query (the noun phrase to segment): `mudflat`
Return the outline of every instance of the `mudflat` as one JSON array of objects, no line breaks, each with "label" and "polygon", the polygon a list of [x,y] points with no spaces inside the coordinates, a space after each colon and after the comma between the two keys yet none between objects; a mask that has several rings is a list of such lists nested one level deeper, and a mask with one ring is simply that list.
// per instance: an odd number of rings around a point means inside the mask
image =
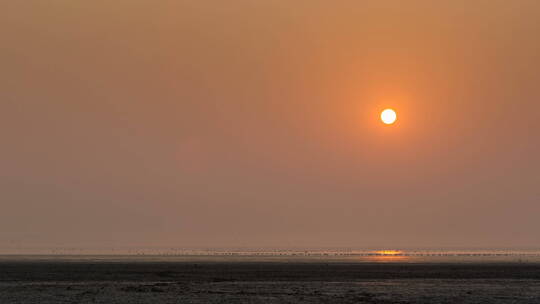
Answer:
[{"label": "mudflat", "polygon": [[222,261],[216,262],[194,261],[132,261],[48,260],[22,261],[4,260],[0,262],[0,303],[319,303],[540,303],[540,264],[534,263],[391,263],[309,262],[262,262]]}]

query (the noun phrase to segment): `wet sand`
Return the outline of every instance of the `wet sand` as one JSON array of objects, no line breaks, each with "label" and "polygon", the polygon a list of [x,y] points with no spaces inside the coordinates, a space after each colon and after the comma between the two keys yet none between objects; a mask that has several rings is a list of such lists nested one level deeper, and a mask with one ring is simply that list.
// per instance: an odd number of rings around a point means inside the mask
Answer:
[{"label": "wet sand", "polygon": [[304,262],[297,261],[283,262],[256,262],[160,261],[117,261],[65,260],[0,260],[0,303],[540,303],[540,263],[394,263]]}]

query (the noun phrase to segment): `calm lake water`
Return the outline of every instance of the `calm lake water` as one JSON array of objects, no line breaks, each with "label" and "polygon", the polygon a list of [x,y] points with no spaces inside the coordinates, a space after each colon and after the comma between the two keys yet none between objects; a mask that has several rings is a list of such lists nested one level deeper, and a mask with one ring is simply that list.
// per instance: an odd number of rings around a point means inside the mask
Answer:
[{"label": "calm lake water", "polygon": [[146,248],[112,249],[86,250],[69,248],[67,249],[47,249],[35,250],[31,253],[13,251],[0,253],[0,261],[14,261],[21,260],[34,261],[38,260],[49,261],[110,261],[115,262],[122,261],[191,262],[301,262],[335,262],[358,263],[509,263],[540,263],[540,249],[474,249],[439,250],[411,249],[362,249],[358,250],[350,249],[326,250],[285,250],[281,249],[269,250],[244,249],[239,250],[206,249]]}]

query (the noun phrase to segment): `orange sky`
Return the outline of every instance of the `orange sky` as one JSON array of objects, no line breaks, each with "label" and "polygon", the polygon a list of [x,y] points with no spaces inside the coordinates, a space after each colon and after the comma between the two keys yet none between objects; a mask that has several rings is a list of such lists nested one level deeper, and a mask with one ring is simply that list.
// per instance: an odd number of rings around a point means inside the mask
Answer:
[{"label": "orange sky", "polygon": [[[3,141],[0,162],[0,241],[5,244],[50,246],[63,245],[90,246],[346,246],[355,247],[382,246],[536,246],[540,235],[539,118],[540,102],[540,1],[253,1],[49,1],[27,0],[0,3],[0,67],[0,137]],[[395,108],[399,115],[397,124],[387,127],[378,120],[381,109]]]}]

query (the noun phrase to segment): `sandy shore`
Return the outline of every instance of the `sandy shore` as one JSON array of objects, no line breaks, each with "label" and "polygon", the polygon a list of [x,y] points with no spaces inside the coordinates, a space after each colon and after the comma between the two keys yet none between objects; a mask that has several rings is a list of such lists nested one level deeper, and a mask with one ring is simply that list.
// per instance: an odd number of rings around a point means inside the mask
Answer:
[{"label": "sandy shore", "polygon": [[474,264],[342,263],[256,262],[137,262],[48,261],[2,261],[0,265],[0,303],[540,303],[540,264],[511,263],[497,264],[490,263]]}]

